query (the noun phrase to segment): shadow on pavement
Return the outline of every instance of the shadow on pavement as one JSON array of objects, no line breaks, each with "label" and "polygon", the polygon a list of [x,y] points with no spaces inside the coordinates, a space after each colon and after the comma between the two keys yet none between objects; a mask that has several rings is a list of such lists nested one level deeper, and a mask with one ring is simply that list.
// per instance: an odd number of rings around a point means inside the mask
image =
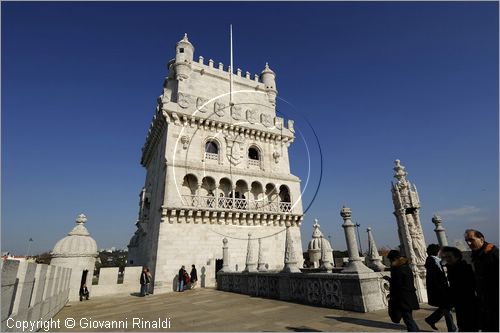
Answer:
[{"label": "shadow on pavement", "polygon": [[297,327],[288,327],[287,325],[286,329],[291,331],[298,332],[322,332],[322,331],[311,328],[305,326]]},{"label": "shadow on pavement", "polygon": [[379,321],[364,319],[348,317],[344,317],[326,316],[326,318],[333,319],[338,321],[357,325],[371,327],[375,327],[383,329],[388,329],[401,330],[406,331],[406,326],[401,324],[397,324]]},{"label": "shadow on pavement", "polygon": [[138,292],[137,292],[130,293],[131,296],[142,297],[140,293]]}]

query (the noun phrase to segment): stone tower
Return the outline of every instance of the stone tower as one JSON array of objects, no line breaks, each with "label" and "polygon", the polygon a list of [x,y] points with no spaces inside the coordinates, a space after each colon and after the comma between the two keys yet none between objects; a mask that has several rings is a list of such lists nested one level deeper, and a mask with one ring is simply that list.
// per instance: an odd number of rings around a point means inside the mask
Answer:
[{"label": "stone tower", "polygon": [[[302,258],[300,227],[303,216],[299,178],[291,174],[287,149],[294,139],[293,121],[289,119],[285,127],[284,119],[276,116],[276,76],[267,63],[261,74],[251,77],[250,73],[226,68],[220,62],[216,67],[212,58],[206,64],[202,56],[194,60],[194,47],[186,36],[176,44],[175,57],[168,64],[168,72],[142,152],[141,163],[147,171],[144,187],[140,193],[139,214],[136,231],[129,244],[129,265],[148,265],[153,272],[155,293],[171,291],[175,289],[175,277],[181,265],[189,266],[194,263],[202,273],[202,286],[214,286],[216,269],[222,264],[221,242],[226,237],[229,241],[228,250],[231,255],[230,271],[244,270],[249,232],[254,239],[259,239],[270,270],[283,269],[286,226],[290,226],[290,232],[295,241],[297,258]],[[230,94],[230,72],[233,77],[233,88]],[[257,254],[259,241],[252,243]]]},{"label": "stone tower", "polygon": [[419,215],[420,203],[418,193],[415,185],[410,183],[406,178],[407,174],[405,167],[400,164],[400,160],[396,160],[394,169],[395,173],[393,177],[397,179],[397,183],[392,183],[392,198],[395,210],[394,215],[396,216],[398,228],[398,234],[400,241],[400,247],[401,253],[410,259],[411,264],[415,277],[415,285],[420,302],[428,301],[425,289],[425,277],[426,271],[424,266],[427,255],[426,252],[426,245]]}]

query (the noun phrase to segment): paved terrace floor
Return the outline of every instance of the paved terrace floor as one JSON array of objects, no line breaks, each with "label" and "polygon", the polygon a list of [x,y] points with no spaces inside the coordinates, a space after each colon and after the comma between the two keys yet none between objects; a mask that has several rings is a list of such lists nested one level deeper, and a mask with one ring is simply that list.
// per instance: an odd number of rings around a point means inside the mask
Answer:
[{"label": "paved terrace floor", "polygon": [[[101,297],[81,302],[75,302],[65,307],[55,316],[54,320],[60,319],[61,328],[50,331],[306,331],[310,332],[321,331],[405,331],[405,325],[391,323],[386,310],[381,310],[368,313],[362,313],[310,306],[208,289],[196,289],[178,293],[172,293],[139,297],[135,295],[114,297]],[[80,328],[79,323],[81,317],[101,322],[107,320],[127,320],[127,328],[108,329],[104,328]],[[132,328],[132,321],[134,317],[150,321],[170,319],[170,329]],[[424,304],[421,309],[413,313],[421,331],[432,331],[423,320],[434,309]],[[69,329],[62,324],[66,318],[74,318],[76,322],[75,329]],[[440,331],[446,331],[444,319],[437,324]]]}]

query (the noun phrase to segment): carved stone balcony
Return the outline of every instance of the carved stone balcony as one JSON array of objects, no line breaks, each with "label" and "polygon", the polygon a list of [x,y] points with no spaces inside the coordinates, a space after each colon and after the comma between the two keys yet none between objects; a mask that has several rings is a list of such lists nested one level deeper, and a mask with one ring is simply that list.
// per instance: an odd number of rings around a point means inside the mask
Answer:
[{"label": "carved stone balcony", "polygon": [[289,202],[278,202],[256,201],[245,199],[225,197],[204,196],[192,195],[182,195],[182,201],[185,206],[200,208],[233,210],[238,211],[251,211],[275,213],[292,213],[292,204]]}]

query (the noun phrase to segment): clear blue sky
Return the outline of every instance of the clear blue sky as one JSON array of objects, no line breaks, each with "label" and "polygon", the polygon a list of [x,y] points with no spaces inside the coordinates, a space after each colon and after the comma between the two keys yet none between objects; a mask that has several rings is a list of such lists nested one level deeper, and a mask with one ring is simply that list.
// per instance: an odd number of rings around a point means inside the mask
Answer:
[{"label": "clear blue sky", "polygon": [[498,2],[490,2],[270,3],[73,2],[63,3],[2,2],[2,234],[1,249],[24,255],[29,237],[34,238],[31,253],[48,250],[73,227],[76,216],[83,211],[88,217],[87,226],[100,247],[125,247],[134,231],[138,210],[138,195],[146,173],[139,163],[142,146],[161,90],[168,60],[174,56],[175,43],[187,32],[196,49],[195,55],[229,64],[228,26],[233,23],[235,66],[259,74],[267,60],[276,73],[279,96],[278,111],[295,121],[305,140],[300,135],[290,149],[292,171],[306,183],[308,171],[305,144],[310,148],[310,177],[303,198],[304,208],[309,206],[319,182],[320,156],[311,127],[318,137],[323,155],[323,175],[317,196],[307,212],[302,229],[304,247],[312,236],[312,218],[319,218],[324,233],[332,235],[334,249],[345,249],[340,209],[343,204],[352,208],[354,221],[362,224],[362,245],[366,249],[366,227],[371,225],[378,246],[395,246],[398,242],[390,190],[393,162],[398,157],[409,173],[408,178],[417,185],[422,203],[421,216],[427,243],[436,242],[431,216],[440,212],[450,241],[461,239],[465,227],[482,229],[488,239],[498,244],[498,162],[499,158],[498,115]]}]

